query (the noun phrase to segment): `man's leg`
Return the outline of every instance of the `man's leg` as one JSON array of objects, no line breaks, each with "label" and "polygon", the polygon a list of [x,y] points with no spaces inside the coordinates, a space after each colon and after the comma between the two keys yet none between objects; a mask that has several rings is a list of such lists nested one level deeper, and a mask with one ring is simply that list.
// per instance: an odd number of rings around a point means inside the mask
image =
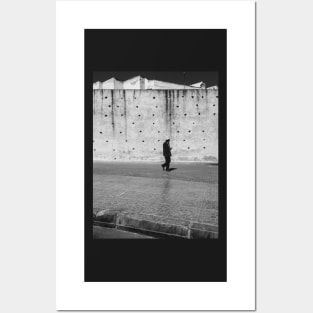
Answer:
[{"label": "man's leg", "polygon": [[170,157],[167,157],[166,160],[166,170],[169,171],[170,159]]},{"label": "man's leg", "polygon": [[161,165],[163,169],[164,172],[164,168],[166,164],[166,157],[165,159],[165,163],[164,163]]}]

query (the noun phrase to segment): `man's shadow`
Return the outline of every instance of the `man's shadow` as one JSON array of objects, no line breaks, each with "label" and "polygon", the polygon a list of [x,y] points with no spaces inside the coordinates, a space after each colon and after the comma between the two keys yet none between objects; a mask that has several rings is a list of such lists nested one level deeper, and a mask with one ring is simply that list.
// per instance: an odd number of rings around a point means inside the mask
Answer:
[{"label": "man's shadow", "polygon": [[168,172],[169,171],[172,171],[178,169],[176,168],[169,168]]}]

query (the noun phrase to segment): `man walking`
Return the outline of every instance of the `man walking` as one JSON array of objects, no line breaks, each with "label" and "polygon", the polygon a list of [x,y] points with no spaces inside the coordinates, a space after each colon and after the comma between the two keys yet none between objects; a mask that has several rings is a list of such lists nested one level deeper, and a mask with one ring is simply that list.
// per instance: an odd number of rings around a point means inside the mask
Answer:
[{"label": "man walking", "polygon": [[167,139],[163,144],[163,154],[165,158],[165,163],[161,165],[164,171],[164,167],[166,167],[166,171],[169,171],[169,168],[171,160],[171,148],[169,143],[170,141],[170,139]]}]

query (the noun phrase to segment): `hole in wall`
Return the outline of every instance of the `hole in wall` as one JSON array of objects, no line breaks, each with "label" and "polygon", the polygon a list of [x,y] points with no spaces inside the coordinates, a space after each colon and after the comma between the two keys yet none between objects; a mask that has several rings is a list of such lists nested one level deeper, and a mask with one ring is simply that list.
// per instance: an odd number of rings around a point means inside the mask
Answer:
[{"label": "hole in wall", "polygon": [[112,150],[115,151],[115,149]]},{"label": "hole in wall", "polygon": [[99,133],[102,134],[102,132]]},{"label": "hole in wall", "polygon": [[116,158],[113,159],[116,160]]},{"label": "hole in wall", "polygon": [[108,140],[105,141],[108,143]]},{"label": "hole in wall", "polygon": [[213,113],[213,115],[216,115],[216,113]]},{"label": "hole in wall", "polygon": [[176,132],[179,133],[179,131]]},{"label": "hole in wall", "polygon": [[194,98],[194,96],[191,97]]},{"label": "hole in wall", "polygon": [[143,130],[138,131],[141,133],[142,131]]},{"label": "hole in wall", "polygon": [[206,147],[203,147],[203,149],[206,149]]},{"label": "hole in wall", "polygon": [[156,148],[153,149],[156,150]]},{"label": "hole in wall", "polygon": [[158,106],[155,106],[155,108],[158,108]]},{"label": "hole in wall", "polygon": [[204,98],[203,95],[202,98]]},{"label": "hole in wall", "polygon": [[155,116],[155,114],[152,114],[152,116]]},{"label": "hole in wall", "polygon": [[122,134],[122,131],[120,131],[120,134]]},{"label": "hole in wall", "polygon": [[198,113],[198,115],[201,115],[201,113]]},{"label": "hole in wall", "polygon": [[190,147],[187,148],[190,149]]},{"label": "hole in wall", "polygon": [[187,116],[186,112],[184,115],[185,116]]},{"label": "hole in wall", "polygon": [[173,122],[173,126],[175,123],[176,122]]},{"label": "hole in wall", "polygon": [[135,107],[138,108],[138,106]]},{"label": "hole in wall", "polygon": [[155,99],[155,97],[152,98]]},{"label": "hole in wall", "polygon": [[121,116],[124,116],[122,113]]},{"label": "hole in wall", "polygon": [[139,113],[138,117],[142,116],[140,115]]},{"label": "hole in wall", "polygon": [[144,142],[144,140],[141,141]]},{"label": "hole in wall", "polygon": [[93,150],[96,151],[96,149]]},{"label": "hole in wall", "polygon": [[153,124],[154,125],[155,125],[154,121]]},{"label": "hole in wall", "polygon": [[203,133],[206,131],[202,130]]},{"label": "hole in wall", "polygon": [[107,96],[104,98],[107,99]]},{"label": "hole in wall", "polygon": [[125,140],[125,142],[128,142],[128,140]]},{"label": "hole in wall", "polygon": [[107,115],[104,116],[107,117]]},{"label": "hole in wall", "polygon": [[190,133],[191,131],[192,130],[187,131]]},{"label": "hole in wall", "polygon": [[160,131],[157,132],[160,133]]},{"label": "hole in wall", "polygon": [[135,148],[132,148],[132,150],[135,150]]},{"label": "hole in wall", "polygon": [[111,106],[112,105],[108,105],[109,109]]},{"label": "hole in wall", "polygon": [[176,106],[176,108],[179,108],[179,106]]},{"label": "hole in wall", "polygon": [[136,123],[132,122],[133,125]]},{"label": "hole in wall", "polygon": [[213,104],[213,107],[215,107],[215,104]]}]

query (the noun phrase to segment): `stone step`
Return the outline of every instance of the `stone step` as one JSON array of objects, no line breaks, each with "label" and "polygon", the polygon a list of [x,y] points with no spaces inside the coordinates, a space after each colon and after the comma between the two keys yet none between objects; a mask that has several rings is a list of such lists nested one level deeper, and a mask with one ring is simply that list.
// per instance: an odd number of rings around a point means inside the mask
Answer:
[{"label": "stone step", "polygon": [[112,210],[101,210],[94,214],[93,219],[94,225],[120,229],[122,230],[140,233],[159,238],[195,239],[218,239],[218,227],[214,225],[183,220],[179,219],[162,217],[154,215],[137,213],[119,212]]}]

